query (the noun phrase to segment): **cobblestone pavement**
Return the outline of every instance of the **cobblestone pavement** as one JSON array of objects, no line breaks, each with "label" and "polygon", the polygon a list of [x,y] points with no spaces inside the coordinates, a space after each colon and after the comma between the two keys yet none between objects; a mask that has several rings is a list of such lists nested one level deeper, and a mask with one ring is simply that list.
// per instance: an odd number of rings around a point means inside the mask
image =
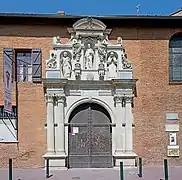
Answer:
[{"label": "cobblestone pavement", "polygon": [[[50,171],[51,177],[46,180],[118,180],[120,179],[119,174],[119,168],[114,168],[112,169],[80,169],[60,170],[55,170]],[[158,180],[162,179],[164,180],[164,176],[163,167],[144,167],[143,170],[143,177],[139,178],[137,174],[137,168],[125,168],[124,171],[124,180]],[[43,169],[13,169],[13,180],[42,180],[46,179],[45,174],[45,170]],[[169,170],[169,180],[181,180],[182,178],[182,167],[170,167]],[[8,180],[8,169],[0,169],[0,180]]]}]

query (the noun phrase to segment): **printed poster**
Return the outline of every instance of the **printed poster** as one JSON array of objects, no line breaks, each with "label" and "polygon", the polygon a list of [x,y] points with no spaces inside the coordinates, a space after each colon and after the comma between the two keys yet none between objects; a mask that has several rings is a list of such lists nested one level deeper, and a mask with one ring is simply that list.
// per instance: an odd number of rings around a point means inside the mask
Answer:
[{"label": "printed poster", "polygon": [[72,135],[78,134],[79,132],[79,128],[77,127],[73,127],[72,130]]},{"label": "printed poster", "polygon": [[12,74],[12,61],[9,57],[5,57],[4,60],[4,112],[11,113],[12,111],[12,84],[11,80]]}]

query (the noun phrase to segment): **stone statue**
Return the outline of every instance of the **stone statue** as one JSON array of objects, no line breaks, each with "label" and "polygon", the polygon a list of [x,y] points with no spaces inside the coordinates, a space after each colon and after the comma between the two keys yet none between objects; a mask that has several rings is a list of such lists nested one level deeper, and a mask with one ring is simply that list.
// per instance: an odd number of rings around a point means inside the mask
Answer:
[{"label": "stone statue", "polygon": [[118,37],[117,40],[117,44],[121,44],[119,45],[123,46],[123,41],[121,37]]},{"label": "stone statue", "polygon": [[111,78],[116,78],[117,66],[117,60],[118,56],[117,58],[117,53],[113,52],[110,52],[107,60],[108,77]]},{"label": "stone statue", "polygon": [[75,59],[78,63],[80,61],[81,55],[81,51],[82,47],[80,42],[77,41],[77,39],[73,39],[73,44],[72,48],[73,54],[73,59]]},{"label": "stone statue", "polygon": [[92,69],[93,68],[94,58],[94,50],[91,48],[91,44],[88,44],[87,47],[84,57],[85,59],[85,69]]},{"label": "stone statue", "polygon": [[60,57],[62,68],[62,72],[64,77],[66,78],[70,78],[71,76],[72,67],[71,64],[71,56],[70,58],[67,51],[63,51],[65,52],[61,53],[61,59]]},{"label": "stone statue", "polygon": [[105,61],[107,54],[107,45],[102,43],[99,43],[98,48],[98,52],[100,60],[100,62],[105,62]]},{"label": "stone statue", "polygon": [[57,37],[53,37],[53,44],[56,45],[60,45],[61,44],[61,40],[60,36],[55,36]]},{"label": "stone statue", "polygon": [[57,55],[55,53],[51,53],[51,57],[49,61],[48,59],[47,66],[47,68],[50,69],[56,69],[57,67],[57,60],[56,62]]},{"label": "stone statue", "polygon": [[125,49],[123,49],[122,59],[123,69],[132,69],[132,65],[131,61],[128,60],[127,55],[125,52]]}]

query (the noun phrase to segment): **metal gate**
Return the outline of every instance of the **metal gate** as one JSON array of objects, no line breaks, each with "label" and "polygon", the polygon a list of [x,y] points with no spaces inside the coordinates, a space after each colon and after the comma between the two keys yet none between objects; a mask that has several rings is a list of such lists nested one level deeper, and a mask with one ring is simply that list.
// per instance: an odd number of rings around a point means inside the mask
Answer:
[{"label": "metal gate", "polygon": [[108,168],[113,166],[112,155],[112,134],[111,130],[110,117],[108,113],[104,108],[99,105],[90,103],[91,104],[83,104],[76,108],[74,112],[71,114],[69,128],[69,153],[68,162],[69,168]]}]

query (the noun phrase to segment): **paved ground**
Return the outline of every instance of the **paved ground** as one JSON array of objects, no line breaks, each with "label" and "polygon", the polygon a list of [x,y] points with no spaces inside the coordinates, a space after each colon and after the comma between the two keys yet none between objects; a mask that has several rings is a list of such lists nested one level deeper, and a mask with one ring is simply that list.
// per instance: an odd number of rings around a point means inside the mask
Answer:
[{"label": "paved ground", "polygon": [[[120,180],[119,175],[119,170],[118,168],[114,169],[81,169],[61,170],[51,171],[52,177],[46,180]],[[124,180],[157,180],[164,179],[163,167],[144,167],[143,170],[143,177],[139,178],[137,174],[137,168],[125,168],[124,171],[125,172],[124,176]],[[14,169],[13,172],[13,180],[42,180],[46,179],[45,176],[45,170],[41,169]],[[170,167],[169,170],[169,180],[181,180],[182,178],[182,167]],[[8,180],[8,170],[6,169],[0,169],[0,180]]]}]

